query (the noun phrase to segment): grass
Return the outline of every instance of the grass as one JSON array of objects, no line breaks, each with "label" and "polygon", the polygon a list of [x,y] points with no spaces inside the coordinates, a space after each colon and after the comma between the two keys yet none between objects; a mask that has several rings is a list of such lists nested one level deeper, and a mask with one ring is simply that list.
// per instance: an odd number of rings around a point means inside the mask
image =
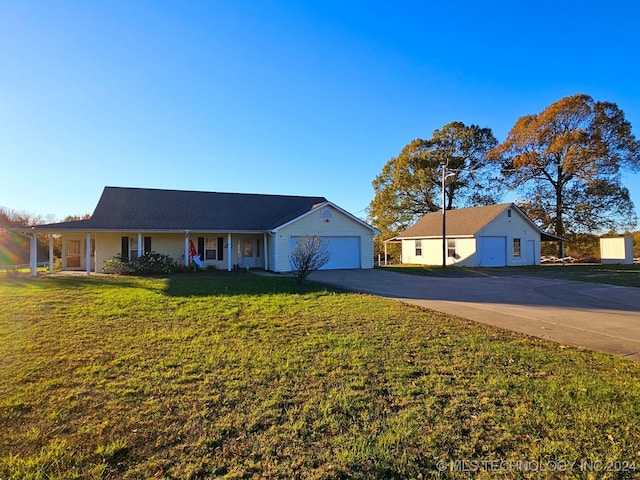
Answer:
[{"label": "grass", "polygon": [[566,264],[564,265],[552,265],[485,268],[449,267],[445,269],[441,267],[417,265],[396,265],[381,267],[387,270],[416,275],[465,277],[472,276],[506,276],[510,275],[531,276],[608,284],[621,286],[640,287],[640,265],[602,265]]},{"label": "grass", "polygon": [[[297,288],[293,278],[265,278],[242,272],[217,272],[166,278],[84,277],[0,278],[0,479],[277,478],[355,479],[376,478],[468,478],[469,473],[456,470],[490,461],[518,462],[531,461],[580,462],[564,478],[630,478],[640,457],[640,365],[631,361],[558,345],[372,296],[332,291],[311,282]],[[472,473],[475,478],[557,478],[557,472],[487,469],[485,464]],[[617,461],[610,472],[597,471],[590,477],[587,469]]]}]

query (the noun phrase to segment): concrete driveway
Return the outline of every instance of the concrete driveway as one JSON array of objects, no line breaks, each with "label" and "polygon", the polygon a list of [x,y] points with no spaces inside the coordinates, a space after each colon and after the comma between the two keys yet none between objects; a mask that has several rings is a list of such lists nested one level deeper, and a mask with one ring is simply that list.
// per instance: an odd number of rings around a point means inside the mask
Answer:
[{"label": "concrete driveway", "polygon": [[587,348],[640,361],[640,289],[591,283],[520,276],[483,277],[463,278],[418,276],[374,269],[370,270],[331,270],[314,272],[309,278],[315,281],[350,290],[398,299],[407,303],[451,314],[564,344]]}]

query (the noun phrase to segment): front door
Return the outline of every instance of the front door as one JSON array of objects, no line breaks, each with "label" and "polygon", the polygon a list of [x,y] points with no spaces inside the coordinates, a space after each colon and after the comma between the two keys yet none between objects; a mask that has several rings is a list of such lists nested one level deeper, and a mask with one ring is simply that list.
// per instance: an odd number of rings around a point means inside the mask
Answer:
[{"label": "front door", "polygon": [[536,265],[535,256],[536,255],[535,242],[534,240],[528,240],[527,243],[527,250],[526,255],[527,261],[527,265]]},{"label": "front door", "polygon": [[253,268],[257,266],[257,257],[259,257],[257,239],[247,237],[238,239],[237,248],[237,261],[240,268],[244,268],[248,267]]},{"label": "front door", "polygon": [[67,240],[66,259],[66,269],[81,269],[81,240],[74,240],[70,239]]}]

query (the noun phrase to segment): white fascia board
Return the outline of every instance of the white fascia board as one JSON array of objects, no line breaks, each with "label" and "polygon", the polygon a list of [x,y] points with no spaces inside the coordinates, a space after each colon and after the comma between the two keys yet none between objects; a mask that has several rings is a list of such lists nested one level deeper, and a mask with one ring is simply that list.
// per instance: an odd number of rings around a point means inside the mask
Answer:
[{"label": "white fascia board", "polygon": [[106,233],[116,233],[121,232],[125,233],[129,232],[152,233],[168,234],[173,233],[195,232],[202,233],[210,233],[225,234],[229,233],[236,234],[260,234],[271,233],[267,230],[231,230],[217,229],[213,230],[209,229],[190,228],[170,229],[149,229],[127,228],[105,229],[101,228],[93,229],[89,229],[85,228],[81,229],[73,229],[33,228],[29,227],[21,230],[30,232],[32,231],[40,233],[85,233],[89,232]]},{"label": "white fascia board", "polygon": [[528,222],[536,231],[542,235],[555,238],[559,241],[566,241],[565,238],[550,234],[544,231],[529,218],[515,203],[512,206],[524,220]]},{"label": "white fascia board", "polygon": [[270,233],[277,233],[281,229],[315,212],[324,207],[328,206],[332,207],[349,218],[372,231],[376,236],[382,233],[375,228],[333,203],[329,201],[327,201],[317,205],[310,210],[287,222],[283,224],[278,226],[270,231]]},{"label": "white fascia board", "polygon": [[398,236],[395,236],[388,239],[384,240],[383,239],[383,243],[401,243],[402,239],[397,237]]},{"label": "white fascia board", "polygon": [[[406,240],[429,239],[442,239],[442,235],[438,235],[440,236],[421,236],[399,237],[393,237],[399,240]],[[447,240],[448,239],[465,238],[473,238],[476,236],[474,235],[446,235]]]}]

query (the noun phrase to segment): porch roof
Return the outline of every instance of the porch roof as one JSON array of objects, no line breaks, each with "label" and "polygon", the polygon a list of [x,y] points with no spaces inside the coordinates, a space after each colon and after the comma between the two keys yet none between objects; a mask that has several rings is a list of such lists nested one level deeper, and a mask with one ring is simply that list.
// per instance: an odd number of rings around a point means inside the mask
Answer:
[{"label": "porch roof", "polygon": [[34,231],[186,231],[229,231],[262,232],[271,230],[300,216],[328,201],[323,197],[228,193],[115,187],[106,187],[90,219],[35,226]]}]

